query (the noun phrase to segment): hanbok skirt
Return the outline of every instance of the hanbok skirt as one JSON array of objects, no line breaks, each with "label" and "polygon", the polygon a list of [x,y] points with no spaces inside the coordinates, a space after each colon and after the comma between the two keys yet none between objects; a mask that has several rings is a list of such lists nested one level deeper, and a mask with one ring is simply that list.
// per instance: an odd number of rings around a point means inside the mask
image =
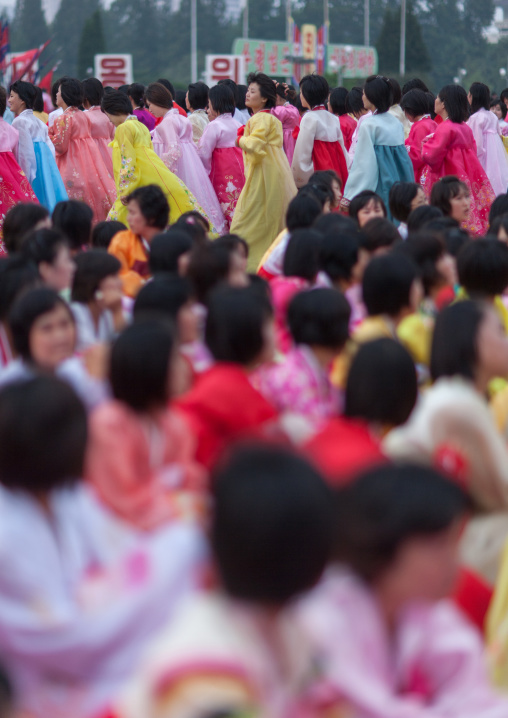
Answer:
[{"label": "hanbok skirt", "polygon": [[243,155],[242,150],[236,147],[229,148],[216,148],[212,154],[212,158],[210,176],[210,180],[215,191],[227,224],[228,230],[231,224],[238,199],[245,183]]},{"label": "hanbok skirt", "polygon": [[0,152],[0,257],[7,254],[3,242],[3,222],[8,211],[17,204],[23,202],[28,202],[39,203],[26,176],[18,164],[11,151]]},{"label": "hanbok skirt", "polygon": [[328,142],[330,141],[315,140],[312,153],[312,159],[315,172],[325,170],[334,170],[342,181],[342,186],[345,186],[348,176],[347,162],[341,145],[338,141]]},{"label": "hanbok skirt", "polygon": [[32,184],[33,189],[36,196],[40,203],[48,209],[51,214],[57,202],[69,200],[66,189],[55,160],[48,146],[42,141],[35,140],[33,144],[36,159],[37,169],[36,176]]},{"label": "hanbok skirt", "polygon": [[405,145],[390,146],[384,145],[375,145],[374,149],[377,161],[378,171],[378,183],[375,191],[382,198],[388,213],[388,216],[391,220],[391,215],[389,211],[389,195],[391,187],[397,182],[414,182],[414,170]]}]

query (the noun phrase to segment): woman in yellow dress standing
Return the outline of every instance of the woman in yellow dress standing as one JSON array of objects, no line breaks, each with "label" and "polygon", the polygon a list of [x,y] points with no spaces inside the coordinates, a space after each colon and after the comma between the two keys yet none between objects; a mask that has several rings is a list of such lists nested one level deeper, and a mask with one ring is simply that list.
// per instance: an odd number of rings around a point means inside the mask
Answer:
[{"label": "woman in yellow dress standing", "polygon": [[284,228],[286,211],[289,203],[297,192],[293,177],[283,146],[283,130],[281,122],[271,114],[271,108],[276,107],[276,87],[272,79],[262,73],[252,73],[248,78],[248,89],[245,103],[253,114],[245,126],[243,136],[238,137],[237,144],[243,151],[246,181],[236,207],[230,231],[242,237],[248,242],[250,250],[249,255],[248,270],[255,272],[262,257],[273,241]]},{"label": "woman in yellow dress standing", "polygon": [[102,109],[116,128],[114,139],[110,145],[113,149],[113,167],[117,193],[117,197],[108,215],[108,220],[118,220],[127,225],[127,207],[123,200],[137,188],[153,184],[158,185],[164,193],[170,206],[170,220],[173,224],[183,213],[190,211],[197,211],[208,219],[193,195],[181,180],[168,169],[154,151],[149,131],[132,113],[132,108],[129,98],[123,92],[115,91],[104,96],[101,105]]}]

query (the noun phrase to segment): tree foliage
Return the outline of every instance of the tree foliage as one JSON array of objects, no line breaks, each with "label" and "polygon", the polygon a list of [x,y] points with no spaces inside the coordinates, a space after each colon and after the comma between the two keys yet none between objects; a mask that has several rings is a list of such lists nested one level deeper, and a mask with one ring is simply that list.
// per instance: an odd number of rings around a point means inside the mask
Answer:
[{"label": "tree foliage", "polygon": [[98,8],[86,21],[81,36],[78,51],[78,58],[77,62],[78,72],[78,77],[82,78],[86,77],[88,69],[94,67],[94,56],[97,54],[103,54],[106,50],[102,22],[102,11]]},{"label": "tree foliage", "polygon": [[[376,44],[379,60],[379,69],[381,73],[391,76],[397,76],[399,72],[401,24],[401,6],[393,8],[386,7],[382,28]],[[421,73],[427,74],[431,68],[431,60],[424,41],[420,24],[413,2],[408,2],[406,17],[406,74]]]},{"label": "tree foliage", "polygon": [[43,43],[47,41],[49,35],[41,0],[17,0],[14,18],[12,24],[10,41],[12,51],[25,51],[39,46]]}]

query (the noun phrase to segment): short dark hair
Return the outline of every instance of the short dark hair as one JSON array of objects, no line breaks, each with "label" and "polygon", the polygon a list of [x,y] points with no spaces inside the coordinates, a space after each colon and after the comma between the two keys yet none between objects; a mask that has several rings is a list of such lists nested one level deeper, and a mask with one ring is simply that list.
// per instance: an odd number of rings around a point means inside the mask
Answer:
[{"label": "short dark hair", "polygon": [[371,75],[366,79],[363,90],[370,103],[374,105],[377,110],[378,114],[385,113],[393,104],[393,88],[388,78],[380,76]]},{"label": "short dark hair", "polygon": [[490,103],[490,110],[494,107],[499,106],[501,114],[502,114],[502,119],[505,119],[508,112],[508,109],[505,103],[499,99],[495,99],[497,100],[491,100]]},{"label": "short dark hair", "polygon": [[429,205],[423,205],[413,210],[409,215],[407,221],[408,231],[409,233],[417,231],[424,228],[428,223],[434,220],[444,218],[443,213],[439,208]]},{"label": "short dark hair", "polygon": [[21,490],[38,495],[79,481],[83,472],[88,430],[86,411],[81,401],[69,384],[51,376],[41,376],[12,383],[0,389],[0,482],[10,490]]},{"label": "short dark hair", "polygon": [[226,249],[230,253],[240,251],[245,257],[249,257],[249,245],[243,238],[236,234],[226,234],[214,240],[214,245]]},{"label": "short dark hair", "polygon": [[423,232],[415,233],[410,234],[405,242],[400,245],[400,250],[405,252],[416,263],[420,270],[420,277],[422,281],[424,290],[426,297],[430,294],[431,290],[438,287],[444,283],[444,278],[437,269],[437,263],[443,256],[447,250],[444,240],[437,234],[427,231]]},{"label": "short dark hair", "polygon": [[174,97],[175,99],[175,93],[176,95],[175,89],[172,83],[168,80],[164,78],[159,78],[156,82],[164,86],[170,93],[173,99]]},{"label": "short dark hair", "polygon": [[304,459],[285,449],[275,447],[258,446],[237,449],[225,464],[215,472],[213,479],[213,510],[211,532],[212,549],[222,586],[232,598],[271,605],[282,605],[298,594],[311,588],[319,579],[329,559],[333,533],[333,506],[329,489],[317,471]]},{"label": "short dark hair", "polygon": [[401,100],[402,94],[399,82],[395,78],[391,77],[388,79],[392,88],[393,94],[392,105],[399,104]]},{"label": "short dark hair", "polygon": [[53,229],[39,229],[28,235],[27,236],[21,250],[22,255],[37,266],[43,262],[52,264],[55,260],[61,247],[68,247],[68,241],[65,235],[61,231]]},{"label": "short dark hair", "polygon": [[507,100],[508,98],[508,88],[506,88],[502,90],[500,94],[500,100],[504,102],[506,98]]},{"label": "short dark hair", "polygon": [[450,200],[458,196],[462,192],[466,192],[469,196],[470,192],[469,187],[457,177],[454,175],[448,175],[441,178],[432,185],[430,201],[431,205],[439,208],[445,216],[451,215],[452,209]]},{"label": "short dark hair", "polygon": [[504,193],[497,196],[493,202],[490,208],[489,215],[489,225],[491,225],[496,217],[501,216],[508,213],[508,193]]},{"label": "short dark hair", "polygon": [[102,111],[113,116],[130,115],[132,112],[132,107],[130,99],[126,94],[117,90],[105,93],[101,102],[101,107]]},{"label": "short dark hair", "polygon": [[[233,99],[235,107],[239,109],[246,109],[245,103],[245,99],[248,87],[244,85],[239,86],[230,78],[226,78],[219,81],[217,86],[226,87],[230,89],[233,94]],[[242,93],[241,88],[245,88]],[[234,108],[232,112],[234,114]]]},{"label": "short dark hair", "polygon": [[288,306],[287,322],[295,344],[303,344],[311,346],[319,346],[339,350],[343,348],[349,336],[349,322],[351,311],[349,303],[342,293],[335,289],[327,288],[318,288],[297,293]]},{"label": "short dark hair", "polygon": [[117,220],[113,220],[107,221],[98,222],[93,228],[91,242],[92,247],[106,249],[108,248],[113,238],[118,232],[127,230],[127,228],[125,224]]},{"label": "short dark hair", "polygon": [[139,320],[125,329],[114,342],[111,350],[110,373],[110,382],[114,398],[126,404],[136,412],[145,412],[156,407],[164,407],[169,399],[169,368],[174,349],[174,334],[170,323],[158,317]]},{"label": "short dark hair", "polygon": [[192,251],[187,271],[187,275],[193,285],[197,300],[201,303],[207,305],[210,294],[215,288],[226,281],[228,277],[231,263],[230,253],[226,248],[217,246],[212,242],[208,242],[195,246]]},{"label": "short dark hair", "polygon": [[191,210],[182,214],[172,226],[169,231],[171,231],[175,228],[187,232],[191,237],[195,243],[205,241],[207,238],[207,234],[210,230],[210,224],[207,218],[202,214],[196,210]]},{"label": "short dark hair", "polygon": [[470,296],[491,297],[502,294],[508,285],[508,247],[506,243],[493,238],[484,239],[480,238],[465,244],[460,251],[457,258],[457,268],[460,283]]},{"label": "short dark hair", "polygon": [[49,212],[47,208],[39,204],[22,202],[10,208],[5,217],[3,225],[3,240],[9,254],[20,251],[23,242],[27,234],[33,230],[38,223],[49,217]]},{"label": "short dark hair", "polygon": [[289,203],[286,215],[286,226],[289,232],[299,229],[310,227],[314,222],[322,213],[322,208],[317,200],[314,196],[307,194],[297,194]]},{"label": "short dark hair", "polygon": [[298,190],[298,195],[306,195],[315,198],[319,203],[322,211],[323,211],[327,202],[331,205],[334,200],[334,196],[333,189],[331,189],[330,185],[325,185],[322,183],[311,183],[309,182]]},{"label": "short dark hair", "polygon": [[400,234],[392,222],[386,218],[377,217],[370,220],[364,225],[360,234],[360,243],[362,248],[371,253],[379,249],[391,247],[397,242],[401,240]]},{"label": "short dark hair", "polygon": [[469,115],[469,105],[465,89],[459,85],[453,84],[444,86],[438,93],[439,99],[443,102],[450,121],[461,124],[466,121]]},{"label": "short dark hair", "polygon": [[286,248],[283,261],[283,273],[285,276],[300,277],[312,281],[315,279],[319,271],[319,256],[321,235],[313,229],[306,228],[296,230],[292,233]]},{"label": "short dark hair", "polygon": [[363,190],[356,195],[350,202],[348,210],[349,217],[357,221],[359,211],[365,207],[372,200],[382,208],[385,217],[387,217],[387,211],[383,199],[375,192],[371,190]]},{"label": "short dark hair", "polygon": [[358,234],[358,227],[356,223],[353,219],[337,213],[327,213],[319,215],[312,225],[313,229],[314,229],[322,234],[335,233],[340,233],[345,232]]},{"label": "short dark hair", "polygon": [[480,82],[473,82],[469,91],[472,97],[471,106],[471,114],[475,113],[480,109],[484,109],[489,110],[490,104],[490,97],[491,95],[489,87],[485,84]]},{"label": "short dark hair", "polygon": [[352,277],[352,271],[358,261],[359,247],[360,249],[358,234],[350,231],[344,231],[340,232],[329,232],[323,235],[320,244],[320,268],[330,279],[334,283],[340,280],[350,280]]},{"label": "short dark hair", "polygon": [[343,87],[337,87],[332,89],[329,96],[329,102],[332,109],[333,114],[340,116],[347,114],[346,102],[348,94],[348,90]]},{"label": "short dark hair", "polygon": [[355,115],[359,114],[365,110],[363,103],[363,90],[361,87],[355,86],[348,92],[346,100],[346,111]]},{"label": "short dark hair", "polygon": [[267,100],[265,106],[266,109],[270,109],[276,106],[276,92],[275,85],[272,79],[265,74],[260,72],[256,72],[248,74],[247,81],[248,85],[254,83],[259,86],[261,97]]},{"label": "short dark hair", "polygon": [[90,249],[89,251],[78,253],[74,258],[76,269],[74,276],[72,288],[72,301],[86,304],[92,301],[103,280],[110,276],[116,276],[119,272],[121,268],[120,261],[114,256],[102,249]]},{"label": "short dark hair", "polygon": [[260,355],[265,343],[263,328],[265,323],[273,317],[273,311],[269,301],[264,299],[262,294],[251,287],[243,288],[224,287],[218,289],[211,294],[208,304],[208,312],[205,333],[205,341],[216,361],[231,362],[246,366],[252,362]]},{"label": "short dark hair", "polygon": [[100,106],[104,95],[104,88],[100,80],[94,77],[89,77],[82,81],[83,97],[91,106]]},{"label": "short dark hair", "polygon": [[207,108],[209,96],[209,88],[205,83],[201,82],[190,83],[188,87],[188,99],[190,107],[194,110]]},{"label": "short dark hair", "polygon": [[134,103],[137,107],[144,108],[145,106],[145,86],[140,83],[133,83],[127,88],[127,93],[128,97],[132,99]]},{"label": "short dark hair", "polygon": [[413,360],[407,350],[398,342],[389,338],[381,338],[361,345],[352,362],[348,375],[346,386],[344,416],[395,427],[404,424],[408,419],[416,403],[418,392],[417,374]]},{"label": "short dark hair", "polygon": [[406,223],[411,211],[411,203],[414,199],[421,188],[420,184],[413,182],[395,182],[390,189],[389,196],[389,205],[390,211],[393,217],[400,222]]},{"label": "short dark hair", "polygon": [[170,109],[173,107],[173,97],[169,90],[165,86],[160,83],[151,83],[147,88],[145,94],[146,100],[147,102],[163,108]]},{"label": "short dark hair", "polygon": [[372,469],[357,478],[345,488],[338,491],[335,514],[335,559],[347,565],[362,579],[368,583],[374,583],[396,561],[398,553],[404,544],[415,537],[432,536],[446,530],[467,513],[471,504],[465,492],[455,483],[437,473],[434,469],[417,465],[389,465]]},{"label": "short dark hair", "polygon": [[53,290],[47,287],[37,287],[18,296],[9,315],[9,323],[15,350],[24,361],[31,361],[30,333],[34,324],[39,317],[52,311],[60,306],[64,307],[74,324],[74,317],[67,303]]},{"label": "short dark hair", "polygon": [[7,93],[4,87],[0,86],[0,116],[3,117],[6,109],[7,99]]},{"label": "short dark hair", "polygon": [[36,97],[35,98],[33,108],[34,112],[44,112],[44,103],[42,90],[39,86],[35,86]]},{"label": "short dark hair", "polygon": [[209,101],[216,113],[220,115],[228,113],[233,115],[235,111],[235,102],[233,92],[228,86],[222,84],[218,84],[210,88],[209,93]]},{"label": "short dark hair", "polygon": [[60,87],[61,96],[66,105],[73,107],[79,107],[83,101],[83,90],[81,82],[74,78],[66,78],[61,82]]},{"label": "short dark hair", "polygon": [[301,79],[299,84],[301,93],[311,108],[318,106],[327,102],[330,90],[328,83],[325,77],[315,74],[310,74],[305,76]]},{"label": "short dark hair", "polygon": [[150,248],[149,265],[151,274],[154,275],[159,272],[178,273],[178,261],[180,256],[191,251],[193,247],[193,242],[189,235],[182,231],[174,230],[156,235],[152,240]]},{"label": "short dark hair", "polygon": [[428,98],[425,92],[419,89],[412,89],[403,95],[400,104],[402,110],[408,112],[413,117],[417,117],[428,114],[428,105],[429,103]]},{"label": "short dark hair", "polygon": [[397,316],[401,310],[410,306],[410,297],[412,285],[418,276],[418,270],[415,264],[407,257],[401,254],[390,253],[385,255],[374,257],[367,266],[364,273],[362,285],[363,300],[370,316],[385,314],[392,317]]},{"label": "short dark hair", "polygon": [[84,247],[89,246],[91,234],[93,217],[93,211],[88,204],[79,200],[70,199],[65,201],[58,202],[53,211],[52,217],[53,227],[61,230],[67,237],[71,250],[80,250]]},{"label": "short dark hair", "polygon": [[431,376],[434,381],[442,377],[452,377],[456,375],[474,381],[476,373],[478,360],[478,334],[479,328],[485,316],[487,305],[480,302],[469,300],[464,300],[448,306],[439,313],[436,319],[432,341],[430,367]]},{"label": "short dark hair", "polygon": [[192,299],[192,286],[188,279],[172,274],[158,274],[154,279],[143,286],[136,297],[133,309],[133,316],[135,321],[148,315],[158,315],[170,319],[176,325],[179,310]]},{"label": "short dark hair", "polygon": [[169,213],[170,211],[168,201],[161,188],[157,185],[152,184],[137,188],[126,197],[127,203],[134,201],[138,204],[141,213],[149,225],[163,230],[167,227],[169,220]]},{"label": "short dark hair", "polygon": [[10,85],[10,92],[13,92],[19,96],[21,100],[25,103],[27,109],[32,109],[35,101],[36,95],[35,87],[32,83],[20,80],[19,80]]},{"label": "short dark hair", "polygon": [[30,261],[18,254],[13,254],[0,259],[0,321],[5,321],[9,315],[12,307],[15,301],[24,291],[36,287],[40,282],[40,278],[36,266]]},{"label": "short dark hair", "polygon": [[403,97],[410,91],[414,89],[420,90],[424,92],[428,92],[429,90],[427,86],[420,78],[414,78],[409,80],[403,85],[402,92]]}]

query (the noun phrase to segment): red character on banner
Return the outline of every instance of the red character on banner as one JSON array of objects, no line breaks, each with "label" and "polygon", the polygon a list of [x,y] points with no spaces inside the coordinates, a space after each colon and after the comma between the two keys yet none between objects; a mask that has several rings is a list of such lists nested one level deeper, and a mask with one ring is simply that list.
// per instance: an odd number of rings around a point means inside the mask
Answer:
[{"label": "red character on banner", "polygon": [[269,69],[271,74],[277,74],[278,66],[278,46],[273,43],[271,51],[268,56]]},{"label": "red character on banner", "polygon": [[352,50],[348,53],[347,58],[347,66],[348,70],[353,71],[355,70],[356,64],[356,56],[357,52],[356,50]]},{"label": "red character on banner", "polygon": [[246,70],[247,72],[250,68],[249,65],[250,65],[252,61],[252,57],[250,51],[250,44],[249,42],[245,42],[243,46],[242,53],[245,58],[245,62]]},{"label": "red character on banner", "polygon": [[370,50],[367,55],[367,70],[369,75],[374,73],[375,61],[374,54],[373,50]]},{"label": "red character on banner", "polygon": [[103,58],[100,62],[101,78],[102,84],[114,87],[119,87],[127,83],[127,75],[128,69],[124,58],[110,58]]},{"label": "red character on banner", "polygon": [[255,51],[255,64],[256,68],[259,72],[263,72],[265,67],[265,43],[261,42],[258,47]]},{"label": "red character on banner", "polygon": [[367,52],[363,49],[358,51],[358,70],[361,71],[365,70],[367,66]]},{"label": "red character on banner", "polygon": [[288,77],[291,72],[291,66],[290,61],[285,58],[291,54],[291,49],[289,45],[284,45],[282,51],[282,58],[280,63],[282,74]]},{"label": "red character on banner", "polygon": [[316,70],[318,74],[322,75],[324,72],[324,29],[322,26],[318,31],[317,35]]}]

